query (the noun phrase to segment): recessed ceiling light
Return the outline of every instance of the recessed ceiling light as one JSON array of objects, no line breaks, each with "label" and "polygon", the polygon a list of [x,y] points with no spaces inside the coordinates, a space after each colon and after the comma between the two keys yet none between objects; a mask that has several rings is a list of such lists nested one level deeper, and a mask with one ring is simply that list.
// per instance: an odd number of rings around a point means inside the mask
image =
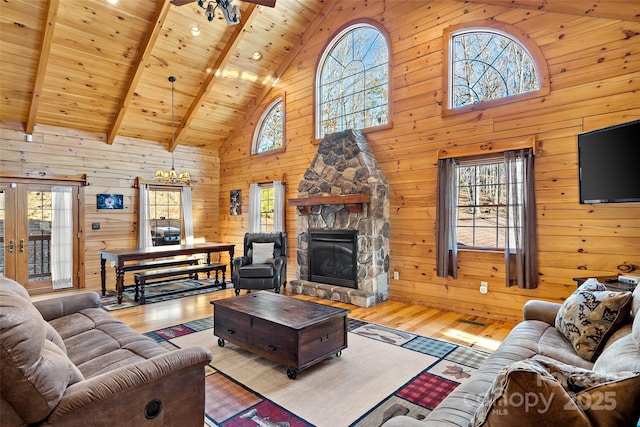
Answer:
[{"label": "recessed ceiling light", "polygon": [[262,54],[259,52],[257,51],[252,54],[251,59],[252,59],[256,61],[260,60],[262,58]]},{"label": "recessed ceiling light", "polygon": [[198,26],[193,26],[191,29],[191,33],[193,36],[197,36],[200,35],[200,30]]}]

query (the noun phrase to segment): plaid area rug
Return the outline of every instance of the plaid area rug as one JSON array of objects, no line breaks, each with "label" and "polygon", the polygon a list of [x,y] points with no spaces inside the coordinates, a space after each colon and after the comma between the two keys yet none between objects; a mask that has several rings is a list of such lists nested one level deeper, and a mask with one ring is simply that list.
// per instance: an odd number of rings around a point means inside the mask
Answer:
[{"label": "plaid area rug", "polygon": [[488,356],[487,352],[350,318],[349,323],[348,346],[339,357],[333,356],[301,372],[295,380],[287,379],[285,368],[228,343],[220,348],[213,333],[213,317],[204,319],[150,332],[145,334],[170,349],[199,345],[207,346],[212,352],[213,359],[206,373],[206,422],[211,426],[253,426],[258,425],[299,426],[341,426],[360,427],[379,426],[395,415],[406,415],[422,420],[453,390],[472,375]]},{"label": "plaid area rug", "polygon": [[[205,279],[200,280],[188,279],[173,280],[145,286],[145,304],[149,304],[189,296],[225,289],[225,285],[220,283],[215,283],[215,278]],[[135,299],[135,286],[129,285],[124,289],[122,303],[118,304],[117,299],[117,292],[114,290],[108,290],[105,296],[101,296],[101,305],[105,310],[109,311],[138,306],[139,304]]]}]

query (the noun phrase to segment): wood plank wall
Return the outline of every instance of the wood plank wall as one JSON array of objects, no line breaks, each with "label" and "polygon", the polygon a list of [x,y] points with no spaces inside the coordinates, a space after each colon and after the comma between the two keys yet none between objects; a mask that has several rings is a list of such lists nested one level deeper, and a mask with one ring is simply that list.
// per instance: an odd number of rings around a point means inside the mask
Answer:
[{"label": "wood plank wall", "polygon": [[[357,16],[381,23],[390,35],[392,68],[391,74],[392,128],[365,135],[391,185],[391,270],[399,272],[399,280],[390,281],[390,299],[502,319],[519,320],[523,303],[534,297],[559,302],[575,289],[574,277],[609,275],[640,267],[640,204],[582,205],[578,204],[577,134],[640,118],[640,23],[445,0],[432,1],[357,1],[339,2],[267,99],[264,107],[277,95],[286,95],[286,151],[272,156],[250,156],[251,137],[263,108],[247,119],[244,131],[221,148],[220,239],[241,245],[243,233],[247,230],[248,187],[251,182],[285,178],[288,199],[297,197],[297,186],[317,149],[313,134],[314,78],[319,57],[331,36]],[[435,276],[436,159],[438,149],[455,146],[472,146],[493,141],[519,140],[532,136],[537,139],[536,178],[540,278],[537,290],[524,290],[504,287],[503,254],[467,251],[460,254],[458,281]],[[525,101],[470,114],[442,118],[441,111],[442,87],[443,30],[450,25],[488,18],[514,25],[530,35],[543,52],[550,72],[551,92],[546,98]],[[296,210],[288,206],[286,223],[290,247],[288,275],[296,278]],[[242,189],[242,216],[229,216],[229,190]],[[489,293],[479,293],[479,281],[489,281]]]},{"label": "wood plank wall", "polygon": [[[0,135],[0,166],[3,175],[27,176],[43,172],[48,176],[86,174],[88,185],[85,189],[85,215],[81,222],[81,229],[85,239],[82,259],[85,276],[80,285],[92,290],[100,289],[100,265],[98,251],[107,249],[136,247],[138,202],[137,189],[133,187],[136,177],[152,180],[157,170],[169,170],[171,166],[171,154],[163,143],[118,137],[112,145],[105,144],[105,135],[44,126],[36,126],[32,142],[26,142],[22,125],[17,123],[1,122]],[[218,153],[209,149],[179,146],[175,151],[175,167],[178,172],[189,171],[192,178],[192,189],[194,224],[194,236],[197,241],[217,241],[219,216],[218,205],[219,162]],[[124,194],[124,209],[120,211],[96,210],[96,195],[102,193]],[[91,224],[95,222],[101,223],[100,230],[92,230]]]}]

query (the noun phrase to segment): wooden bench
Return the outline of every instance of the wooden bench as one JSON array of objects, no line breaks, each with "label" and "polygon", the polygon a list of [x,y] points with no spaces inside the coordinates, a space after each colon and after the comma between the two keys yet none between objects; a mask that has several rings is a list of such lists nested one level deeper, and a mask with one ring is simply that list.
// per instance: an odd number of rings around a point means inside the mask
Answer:
[{"label": "wooden bench", "polygon": [[[134,264],[126,265],[122,268],[122,274],[129,272],[135,271],[156,269],[166,267],[186,266],[191,265],[196,265],[199,263],[199,259],[195,258],[191,258],[187,259],[167,259],[147,262],[138,264]],[[134,285],[124,286],[126,288]]]},{"label": "wooden bench", "polygon": [[[178,277],[183,276],[197,280],[199,273],[209,273],[215,270],[215,281],[213,286],[222,284],[223,286],[226,284],[226,264],[200,264],[191,266],[154,270],[147,270],[134,274],[135,288],[135,293],[134,300],[139,301],[141,305],[145,304],[145,287],[149,280],[164,279],[172,277]],[[219,280],[219,272],[222,271],[222,283]]]}]

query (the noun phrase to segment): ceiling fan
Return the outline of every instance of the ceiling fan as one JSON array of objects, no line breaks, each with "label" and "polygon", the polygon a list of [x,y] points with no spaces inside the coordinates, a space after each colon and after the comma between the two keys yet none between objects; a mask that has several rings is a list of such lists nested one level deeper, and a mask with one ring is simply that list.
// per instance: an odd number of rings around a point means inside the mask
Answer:
[{"label": "ceiling fan", "polygon": [[[270,7],[275,7],[276,0],[242,0],[249,3],[253,3],[259,5]],[[181,6],[192,2],[197,2],[197,0],[171,0],[171,3],[177,6]],[[220,3],[220,1],[214,0],[216,3]]]},{"label": "ceiling fan", "polygon": [[[231,0],[171,0],[173,5],[180,6],[196,1],[199,7],[205,10],[205,15],[210,23],[215,17],[215,9],[219,7],[228,25],[237,25],[240,21],[240,10],[238,6],[231,6]],[[269,7],[275,7],[276,0],[243,0],[243,1]]]}]

